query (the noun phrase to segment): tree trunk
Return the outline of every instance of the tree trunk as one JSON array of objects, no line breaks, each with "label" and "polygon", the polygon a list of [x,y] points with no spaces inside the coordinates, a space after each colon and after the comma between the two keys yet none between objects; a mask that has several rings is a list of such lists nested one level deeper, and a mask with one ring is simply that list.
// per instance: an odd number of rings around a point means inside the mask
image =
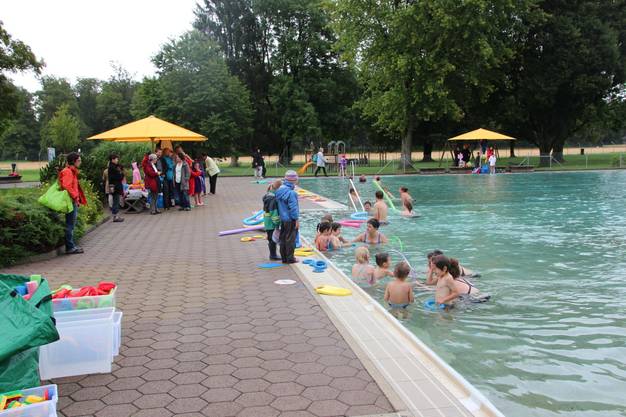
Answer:
[{"label": "tree trunk", "polygon": [[514,151],[515,145],[515,141],[513,140],[511,140],[509,144],[510,154],[510,158],[514,158],[515,156],[515,149]]},{"label": "tree trunk", "polygon": [[428,138],[429,137],[425,137],[424,141],[423,150],[423,157],[422,162],[433,162],[432,155],[433,145]]},{"label": "tree trunk", "polygon": [[411,116],[408,121],[405,135],[402,140],[401,149],[401,164],[405,169],[411,165],[412,141],[413,137],[414,125],[413,119]]},{"label": "tree trunk", "polygon": [[545,167],[550,166],[550,162],[551,154],[552,147],[551,144],[543,144],[539,146],[540,154],[539,166],[541,167]]},{"label": "tree trunk", "polygon": [[231,156],[230,165],[230,167],[238,167],[239,165],[239,156]]},{"label": "tree trunk", "polygon": [[555,160],[561,163],[565,162],[563,155],[563,153],[564,143],[561,143],[554,145],[552,151],[552,155]]}]

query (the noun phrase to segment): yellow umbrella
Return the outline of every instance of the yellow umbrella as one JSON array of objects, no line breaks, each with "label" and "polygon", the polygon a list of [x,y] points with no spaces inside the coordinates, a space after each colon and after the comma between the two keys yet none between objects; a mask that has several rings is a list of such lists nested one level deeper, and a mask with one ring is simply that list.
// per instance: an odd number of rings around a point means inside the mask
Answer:
[{"label": "yellow umbrella", "polygon": [[491,131],[484,129],[480,128],[473,131],[469,132],[463,134],[449,139],[449,141],[469,141],[490,140],[494,141],[499,140],[515,140],[515,138],[511,137]]},{"label": "yellow umbrella", "polygon": [[197,133],[160,119],[154,116],[149,117],[123,125],[105,132],[89,137],[88,140],[101,140],[119,142],[146,142],[165,141],[207,141],[206,137]]}]

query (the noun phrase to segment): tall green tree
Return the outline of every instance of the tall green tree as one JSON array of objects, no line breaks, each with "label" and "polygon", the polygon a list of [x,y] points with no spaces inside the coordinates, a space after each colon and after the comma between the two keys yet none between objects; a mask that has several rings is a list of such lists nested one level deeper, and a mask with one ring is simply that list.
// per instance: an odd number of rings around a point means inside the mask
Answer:
[{"label": "tall green tree", "polygon": [[200,32],[192,31],[165,45],[153,60],[158,69],[157,79],[146,79],[139,88],[132,108],[137,118],[153,114],[205,135],[210,140],[200,146],[218,155],[231,155],[246,151],[252,146],[251,137],[252,108],[248,92],[243,84],[234,76],[229,73],[221,51],[215,43]]},{"label": "tall green tree", "polygon": [[79,115],[78,105],[74,91],[69,81],[64,78],[49,76],[44,76],[41,80],[42,88],[36,92],[36,109],[38,118],[44,125],[53,118],[59,109],[65,105],[69,113],[75,116]]},{"label": "tall green tree", "polygon": [[47,123],[44,128],[44,141],[51,144],[60,151],[65,153],[76,150],[80,143],[80,123],[77,117],[73,115],[70,111],[69,105],[63,103],[52,118]]},{"label": "tall green tree", "polygon": [[40,139],[39,135],[40,127],[32,105],[33,101],[33,97],[27,90],[18,87],[16,91],[19,100],[15,114],[6,122],[6,129],[0,133],[0,159],[24,159],[37,160],[40,149]]},{"label": "tall green tree", "polygon": [[114,66],[114,73],[110,79],[101,84],[101,91],[96,98],[96,107],[98,118],[98,126],[99,130],[103,131],[111,129],[129,122],[133,120],[131,112],[133,98],[136,90],[137,84],[133,79],[130,73],[123,68]]},{"label": "tall green tree", "polygon": [[15,115],[22,98],[21,94],[8,78],[6,74],[24,71],[31,70],[38,74],[43,66],[43,62],[37,59],[31,50],[30,47],[21,41],[15,39],[4,29],[2,21],[0,21],[0,128],[5,118]]},{"label": "tall green tree", "polygon": [[81,137],[86,137],[98,133],[102,130],[100,121],[98,115],[97,106],[97,102],[101,89],[101,81],[93,78],[79,78],[74,87],[75,94],[77,101],[78,111],[78,115],[81,121]]},{"label": "tall green tree", "polygon": [[556,160],[562,160],[564,142],[595,119],[613,89],[625,81],[626,55],[626,2],[622,0],[610,1],[576,0],[545,0],[538,3],[540,15],[531,15],[523,21],[529,28],[527,37],[521,42],[510,71],[512,106],[508,121],[512,133],[539,146],[542,164],[548,164],[551,153]]},{"label": "tall green tree", "polygon": [[460,120],[464,114],[460,103],[470,95],[484,99],[494,90],[493,77],[499,75],[497,69],[513,57],[512,33],[524,29],[519,25],[520,16],[527,11],[527,2],[514,0],[474,0],[459,2],[444,0],[421,1],[405,0],[385,0],[377,2],[367,2],[356,0],[332,1],[331,9],[339,39],[338,46],[346,59],[354,65],[364,88],[364,93],[357,104],[366,117],[373,119],[377,127],[392,136],[402,136],[402,159],[407,164],[410,160],[415,132],[430,124],[445,120]]}]

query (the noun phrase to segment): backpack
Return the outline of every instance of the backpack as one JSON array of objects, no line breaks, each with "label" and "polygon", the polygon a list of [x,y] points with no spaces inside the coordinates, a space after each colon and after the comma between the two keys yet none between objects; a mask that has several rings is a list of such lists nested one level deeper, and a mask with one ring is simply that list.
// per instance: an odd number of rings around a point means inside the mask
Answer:
[{"label": "backpack", "polygon": [[312,162],[316,163],[318,158],[318,154],[317,153],[313,155],[312,158],[311,157]]}]

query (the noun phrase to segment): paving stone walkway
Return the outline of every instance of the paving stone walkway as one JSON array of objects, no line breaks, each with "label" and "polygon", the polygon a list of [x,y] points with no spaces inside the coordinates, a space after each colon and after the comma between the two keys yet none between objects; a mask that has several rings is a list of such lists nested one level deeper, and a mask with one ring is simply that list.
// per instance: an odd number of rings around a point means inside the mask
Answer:
[{"label": "paving stone walkway", "polygon": [[[242,219],[258,208],[265,186],[250,183],[250,178],[219,178],[217,195],[205,197],[206,206],[187,212],[174,211],[155,216],[146,214],[127,215],[124,223],[106,223],[83,239],[85,254],[60,257],[47,261],[12,268],[2,272],[45,275],[54,287],[64,282],[78,287],[104,279],[118,281],[117,306],[124,313],[122,346],[111,373],[58,379],[60,399],[58,406],[60,416],[135,417],[187,416],[292,417],[333,416],[360,416],[392,412],[392,406],[315,300],[290,267],[267,270],[256,269],[256,264],[266,261],[267,249],[265,240],[242,244],[239,235],[217,238],[217,231],[240,227]],[[297,280],[295,285],[275,285],[274,280],[286,278]]]}]

